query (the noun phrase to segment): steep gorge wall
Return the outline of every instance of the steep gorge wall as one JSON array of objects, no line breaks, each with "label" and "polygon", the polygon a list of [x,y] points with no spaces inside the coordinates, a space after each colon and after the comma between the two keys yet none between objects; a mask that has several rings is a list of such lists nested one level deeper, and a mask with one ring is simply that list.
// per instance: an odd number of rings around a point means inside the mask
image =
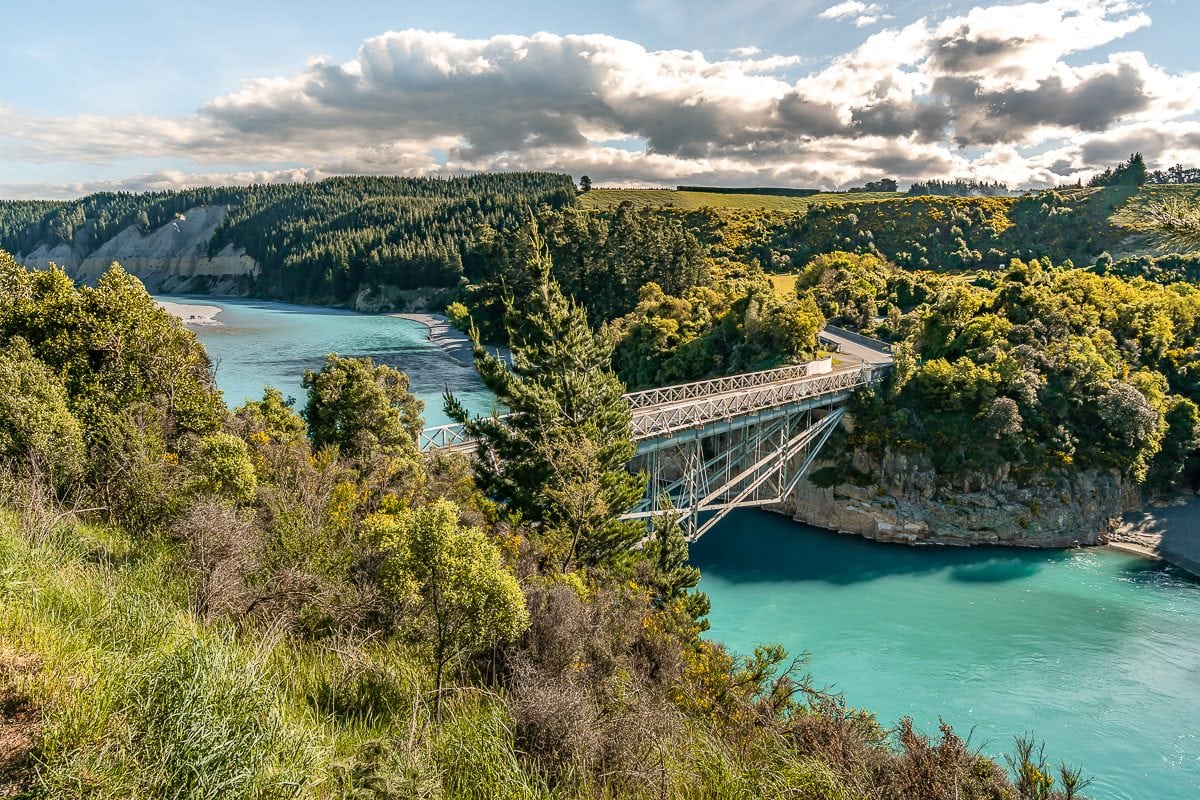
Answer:
[{"label": "steep gorge wall", "polygon": [[247,294],[260,270],[259,265],[241,249],[228,245],[214,256],[208,257],[208,247],[214,233],[226,216],[224,206],[202,206],[188,210],[171,222],[145,235],[134,224],[94,250],[84,246],[85,235],[78,236],[74,245],[40,246],[27,254],[16,254],[17,261],[30,268],[45,269],[51,264],[61,266],[73,280],[91,284],[115,261],[141,280],[151,292],[200,292],[218,294]]},{"label": "steep gorge wall", "polygon": [[997,544],[1034,547],[1065,547],[1100,543],[1119,524],[1122,514],[1141,506],[1139,490],[1114,473],[1089,472],[1048,475],[1034,483],[1018,483],[1006,475],[977,477],[953,486],[938,478],[929,462],[889,451],[877,458],[858,451],[851,458],[854,472],[866,478],[825,488],[803,479],[780,510],[809,525],[881,541],[911,544]]}]

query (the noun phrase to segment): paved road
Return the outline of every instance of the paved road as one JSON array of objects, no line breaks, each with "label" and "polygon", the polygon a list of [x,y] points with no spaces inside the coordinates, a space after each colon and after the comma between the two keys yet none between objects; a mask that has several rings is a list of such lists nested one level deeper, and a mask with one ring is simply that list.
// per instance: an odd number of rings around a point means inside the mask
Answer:
[{"label": "paved road", "polygon": [[820,334],[822,341],[834,343],[838,346],[838,354],[844,358],[851,358],[870,365],[884,365],[893,363],[893,356],[885,348],[884,344],[857,334],[830,326],[825,328]]}]

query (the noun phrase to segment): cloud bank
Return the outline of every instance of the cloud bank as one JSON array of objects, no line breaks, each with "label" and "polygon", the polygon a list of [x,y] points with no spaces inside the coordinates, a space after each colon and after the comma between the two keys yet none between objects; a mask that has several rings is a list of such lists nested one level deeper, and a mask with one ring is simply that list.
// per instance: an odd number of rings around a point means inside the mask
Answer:
[{"label": "cloud bank", "polygon": [[[251,80],[235,93],[216,97],[188,117],[30,117],[0,104],[0,149],[11,162],[113,164],[131,156],[187,161],[195,170],[166,171],[114,183],[56,187],[0,187],[7,196],[77,192],[98,188],[144,188],[264,180],[303,180],[333,174],[454,174],[482,170],[545,169],[590,175],[598,185],[708,183],[840,187],[885,175],[901,179],[971,177],[1029,187],[1073,181],[1140,149],[1152,164],[1200,163],[1200,73],[1169,73],[1139,53],[1108,49],[1122,37],[1151,23],[1142,6],[1127,0],[1047,0],[977,9],[946,19],[925,19],[880,31],[813,72],[799,54],[765,54],[748,47],[716,59],[695,51],[656,50],[606,35],[532,35],[466,39],[451,33],[407,30],[369,38],[347,64],[315,59],[292,76]],[[882,13],[880,5],[851,0],[827,8],[819,17],[854,21]]]}]

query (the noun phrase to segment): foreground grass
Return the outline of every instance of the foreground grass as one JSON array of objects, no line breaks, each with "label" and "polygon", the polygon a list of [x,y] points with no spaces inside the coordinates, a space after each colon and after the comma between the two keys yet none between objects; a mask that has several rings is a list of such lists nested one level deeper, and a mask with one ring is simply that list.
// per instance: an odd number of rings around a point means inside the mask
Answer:
[{"label": "foreground grass", "polygon": [[7,516],[0,523],[0,658],[26,666],[8,671],[10,686],[40,710],[41,726],[25,788],[26,796],[64,798],[259,798],[376,796],[355,793],[371,787],[392,792],[378,796],[530,797],[551,795],[520,770],[499,701],[482,693],[461,692],[447,701],[447,721],[435,732],[422,701],[424,672],[402,648],[380,642],[366,647],[337,643],[317,645],[274,636],[240,636],[230,628],[203,624],[188,609],[189,581],[167,545],[139,552],[118,534],[90,527],[64,528],[39,544],[29,544]]},{"label": "foreground grass", "polygon": [[[560,798],[617,796],[583,772],[547,776],[518,751],[504,698],[480,687],[455,690],[443,703],[443,720],[435,727],[429,713],[430,673],[403,645],[380,641],[306,643],[291,637],[204,623],[189,608],[192,586],[174,545],[158,543],[138,547],[121,533],[98,527],[67,524],[38,542],[20,531],[13,516],[0,510],[0,688],[37,709],[38,731],[15,771],[0,761],[0,795],[33,798],[182,798],[268,800],[276,798]],[[783,742],[765,737],[752,752],[738,753],[684,722],[676,750],[652,754],[659,785],[646,797],[852,797],[823,764],[787,756]]]},{"label": "foreground grass", "polygon": [[847,202],[859,202],[891,199],[902,196],[896,193],[824,193],[803,197],[793,197],[751,194],[684,191],[664,189],[594,189],[579,196],[579,202],[583,208],[591,210],[614,208],[622,202],[629,202],[637,208],[673,208],[689,211],[705,208],[803,212],[813,204],[831,205]]}]

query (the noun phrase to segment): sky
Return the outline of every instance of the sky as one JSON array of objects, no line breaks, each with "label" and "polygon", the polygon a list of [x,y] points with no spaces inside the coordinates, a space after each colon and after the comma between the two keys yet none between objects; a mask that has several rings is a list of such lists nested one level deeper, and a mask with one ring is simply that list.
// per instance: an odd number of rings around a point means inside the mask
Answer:
[{"label": "sky", "polygon": [[340,0],[206,0],[188,3],[112,0],[101,3],[0,1],[0,198],[66,198],[96,191],[169,189],[200,185],[307,180],[342,174],[457,175],[489,170],[550,170],[590,176],[596,186],[672,186],[680,184],[845,188],[888,176],[900,180],[969,178],[1028,188],[1075,182],[1140,150],[1151,167],[1200,166],[1200,4],[1192,0],[724,0],[607,0],[603,3]]}]

